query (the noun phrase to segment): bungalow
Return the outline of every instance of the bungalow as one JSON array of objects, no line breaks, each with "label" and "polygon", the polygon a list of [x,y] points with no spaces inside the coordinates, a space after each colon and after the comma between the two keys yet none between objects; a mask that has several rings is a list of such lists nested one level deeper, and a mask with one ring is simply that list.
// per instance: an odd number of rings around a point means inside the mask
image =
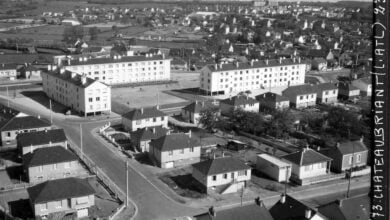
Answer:
[{"label": "bungalow", "polygon": [[39,131],[51,129],[51,125],[50,123],[35,117],[31,116],[20,115],[12,118],[5,123],[0,127],[2,145],[3,147],[8,146],[16,146],[16,139],[17,135],[21,133]]},{"label": "bungalow", "polygon": [[194,220],[260,220],[258,219],[265,220],[273,220],[272,216],[267,209],[262,201],[256,198],[255,204],[251,204],[217,211],[213,207],[209,208],[208,212],[194,216]]},{"label": "bungalow", "polygon": [[260,105],[260,109],[264,110],[265,109],[272,109],[283,110],[289,108],[290,102],[288,97],[282,96],[275,93],[269,92],[262,94],[255,97],[258,102],[259,100]]},{"label": "bungalow", "polygon": [[0,79],[13,80],[15,80],[17,77],[17,64],[3,63],[1,64],[0,65]]},{"label": "bungalow", "polygon": [[338,98],[344,100],[353,100],[360,96],[360,89],[347,82],[339,82],[338,85],[338,89],[339,93]]},{"label": "bungalow", "polygon": [[317,94],[317,90],[313,85],[305,84],[303,85],[291,86],[286,89],[282,91],[282,95],[289,98],[291,108],[292,107],[294,107],[298,109],[301,108],[305,108],[311,106],[315,106],[316,104]]},{"label": "bungalow", "polygon": [[282,194],[280,200],[276,203],[269,209],[270,213],[274,220],[288,220],[292,219],[313,220],[328,220],[328,218],[327,218],[320,213],[315,209],[310,207],[305,204],[286,194]]},{"label": "bungalow", "polygon": [[184,120],[188,122],[193,123],[197,125],[199,124],[200,113],[204,110],[218,107],[211,102],[204,101],[200,102],[201,101],[196,101],[184,107],[181,112],[181,115]]},{"label": "bungalow", "polygon": [[32,132],[22,133],[17,135],[16,140],[18,149],[22,156],[23,155],[33,152],[35,150],[41,148],[55,146],[61,146],[66,149],[67,149],[67,138],[63,129],[55,129],[51,130],[47,130]]},{"label": "bungalow", "polygon": [[169,130],[160,126],[156,126],[158,127],[150,127],[140,128],[135,131],[131,132],[130,133],[130,139],[133,145],[138,151],[143,152],[149,152],[150,143],[152,139],[157,139],[165,135],[169,134]]},{"label": "bungalow", "polygon": [[338,90],[337,86],[332,83],[322,83],[316,85],[317,91],[317,103],[320,103],[329,104],[337,102],[338,92]]},{"label": "bungalow", "polygon": [[288,161],[292,164],[292,169],[291,180],[292,180],[302,185],[314,183],[311,181],[316,179],[316,177],[324,176],[328,174],[332,159],[317,152],[313,150],[305,147],[302,151],[294,153],[289,154],[282,157],[284,159]]},{"label": "bungalow", "polygon": [[311,66],[313,70],[324,71],[328,70],[327,69],[327,62],[324,58],[320,57],[321,58],[314,58],[311,63]]},{"label": "bungalow", "polygon": [[265,174],[271,178],[279,182],[283,182],[288,181],[291,175],[292,165],[291,163],[286,162],[286,161],[267,154],[259,154],[261,155],[257,155],[256,168],[258,171]]},{"label": "bungalow", "polygon": [[246,95],[236,95],[238,96],[231,97],[220,101],[220,104],[221,114],[228,115],[230,114],[232,110],[242,109],[244,111],[255,112],[259,112],[259,101],[256,100]]},{"label": "bungalow", "polygon": [[20,73],[20,77],[26,79],[41,79],[41,70],[32,65],[24,65],[18,69],[19,73]]},{"label": "bungalow", "polygon": [[372,86],[371,77],[365,77],[363,78],[357,79],[352,81],[352,85],[360,90],[361,94],[367,96],[371,97],[372,93]]},{"label": "bungalow", "polygon": [[130,111],[122,116],[122,124],[125,129],[126,130],[131,131],[135,131],[140,128],[150,127],[161,126],[165,128],[168,128],[168,117],[164,112],[160,111],[158,105],[157,107],[153,107],[136,109]]},{"label": "bungalow", "polygon": [[150,142],[150,150],[149,154],[152,160],[156,163],[158,167],[163,168],[169,168],[196,163],[200,161],[201,146],[197,139],[191,137],[191,130],[188,135],[183,133],[168,134],[161,137]]},{"label": "bungalow", "polygon": [[52,147],[46,148],[41,148],[33,151],[23,155],[23,167],[29,182],[32,183],[40,182],[55,179],[59,179],[67,177],[76,176],[80,175],[83,170],[78,161],[77,156],[72,153],[64,148],[60,146],[56,146]]},{"label": "bungalow", "polygon": [[216,190],[218,192],[222,194],[236,192],[245,187],[247,182],[251,180],[251,167],[248,166],[243,162],[236,158],[230,157],[223,157],[221,158],[217,158],[211,159],[194,164],[192,173],[193,178],[200,184],[201,191],[205,192],[209,192],[210,189]]},{"label": "bungalow", "polygon": [[368,150],[364,143],[362,139],[355,141],[346,141],[337,143],[336,146],[332,147],[328,149],[320,150],[320,152],[331,158],[332,162],[331,169],[337,172],[343,172],[351,168],[362,167],[367,165],[368,154]]},{"label": "bungalow", "polygon": [[318,212],[329,219],[334,220],[347,220],[366,219],[370,219],[370,197],[366,194],[362,194],[364,195],[359,195],[334,201],[327,204],[322,205],[318,207]]},{"label": "bungalow", "polygon": [[72,177],[68,178],[60,179],[49,181],[47,181],[26,189],[29,195],[29,199],[34,215],[38,218],[46,218],[54,214],[58,215],[58,220],[68,214],[76,213],[77,218],[88,217],[88,209],[95,205],[95,191],[86,180]]}]

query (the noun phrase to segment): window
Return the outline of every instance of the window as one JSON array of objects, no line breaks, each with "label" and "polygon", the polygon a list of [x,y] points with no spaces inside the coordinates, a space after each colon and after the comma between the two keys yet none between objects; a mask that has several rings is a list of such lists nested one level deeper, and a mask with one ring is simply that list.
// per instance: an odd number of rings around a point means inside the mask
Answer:
[{"label": "window", "polygon": [[234,179],[234,172],[231,173],[231,178]]},{"label": "window", "polygon": [[212,178],[213,181],[216,181],[217,180],[217,176],[215,174]]},{"label": "window", "polygon": [[45,204],[41,204],[41,210],[47,210],[48,206],[47,208],[47,203],[43,203]]},{"label": "window", "polygon": [[303,96],[300,96],[300,100],[303,100]]},{"label": "window", "polygon": [[66,162],[64,165],[65,170],[66,169],[69,169],[71,166],[71,162]]},{"label": "window", "polygon": [[96,101],[100,101],[100,97],[96,97]]},{"label": "window", "polygon": [[54,200],[53,205],[56,209],[62,208],[62,202],[60,201],[55,201]]},{"label": "window", "polygon": [[89,102],[93,102],[93,98],[89,98]]},{"label": "window", "polygon": [[192,152],[194,152],[194,147],[191,147],[189,151]]},{"label": "window", "polygon": [[353,157],[351,155],[349,158],[349,164],[352,164],[353,160]]},{"label": "window", "polygon": [[182,154],[184,154],[184,149],[181,149],[180,152]]},{"label": "window", "polygon": [[358,153],[356,160],[357,163],[360,163],[361,161],[361,156],[363,155],[359,154]]},{"label": "window", "polygon": [[7,132],[7,137],[11,137],[11,132]]},{"label": "window", "polygon": [[238,176],[242,176],[246,175],[246,170],[244,171],[238,171]]},{"label": "window", "polygon": [[161,119],[161,121],[164,121],[164,116],[162,116]]},{"label": "window", "polygon": [[168,155],[171,156],[173,155],[173,151],[168,151]]},{"label": "window", "polygon": [[330,93],[327,91],[326,90],[325,95],[328,95]]},{"label": "window", "polygon": [[136,125],[140,125],[141,124],[141,120],[137,120],[136,123]]},{"label": "window", "polygon": [[88,196],[83,197],[77,198],[76,199],[76,203],[77,205],[86,204],[90,201],[89,200]]},{"label": "window", "polygon": [[229,174],[224,173],[226,174],[223,174],[223,178],[226,179],[227,179],[228,175]]},{"label": "window", "polygon": [[158,120],[155,118],[153,118],[153,122],[156,122]]}]

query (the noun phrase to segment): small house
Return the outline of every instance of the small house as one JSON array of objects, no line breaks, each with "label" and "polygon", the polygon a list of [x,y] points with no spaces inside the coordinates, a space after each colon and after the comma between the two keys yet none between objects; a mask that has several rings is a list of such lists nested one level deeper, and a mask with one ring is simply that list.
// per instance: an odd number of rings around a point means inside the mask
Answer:
[{"label": "small house", "polygon": [[324,71],[328,70],[327,69],[327,62],[324,58],[320,57],[316,57],[318,58],[314,58],[311,63],[311,66],[313,70]]},{"label": "small house", "polygon": [[288,181],[291,175],[292,165],[292,164],[286,161],[267,154],[259,154],[261,155],[257,155],[256,168],[258,171],[279,182],[283,182]]},{"label": "small house", "polygon": [[275,93],[269,92],[256,96],[256,100],[258,100],[260,104],[260,108],[261,110],[270,109],[283,110],[289,108],[290,102],[288,97],[282,96]]},{"label": "small house", "polygon": [[37,149],[42,148],[54,146],[61,146],[66,149],[67,149],[68,145],[67,138],[63,129],[54,129],[52,130],[46,130],[33,132],[21,133],[16,137],[17,147],[21,155],[26,155],[24,154],[30,153]]},{"label": "small house", "polygon": [[370,197],[366,194],[358,195],[347,198],[339,199],[326,204],[322,205],[318,207],[318,212],[329,219],[334,220],[347,220],[366,219],[370,219],[370,208],[371,210],[370,201]]},{"label": "small house", "polygon": [[338,85],[338,89],[339,93],[338,98],[344,100],[354,100],[360,96],[360,89],[354,86],[348,82],[339,82]]},{"label": "small house", "polygon": [[337,102],[338,94],[338,89],[336,85],[332,83],[321,83],[316,85],[317,91],[317,103],[330,104],[335,103]]},{"label": "small house", "polygon": [[282,91],[282,95],[289,98],[290,104],[290,106],[298,109],[301,108],[305,108],[316,105],[317,95],[317,88],[310,84],[305,84],[303,85],[291,86],[286,89]]},{"label": "small house", "polygon": [[220,101],[220,104],[221,114],[226,115],[228,115],[234,110],[240,109],[244,111],[253,112],[259,112],[259,101],[250,97],[247,95],[236,95],[238,96],[231,97]]},{"label": "small house", "polygon": [[[201,116],[201,112],[208,109],[216,108],[218,107],[211,102],[203,101],[196,101],[186,106],[182,109],[181,114],[182,118],[187,122],[189,122],[197,125],[199,124],[199,120]],[[218,109],[218,113],[216,114],[220,114]]]},{"label": "small house", "polygon": [[360,90],[360,93],[364,96],[372,97],[372,86],[371,77],[365,77],[363,78],[357,79],[352,81],[352,85]]},{"label": "small house", "polygon": [[150,127],[140,128],[135,131],[131,132],[130,133],[130,139],[133,145],[136,149],[137,150],[141,152],[149,152],[150,144],[151,140],[160,138],[161,137],[167,134],[169,134],[169,130],[165,128],[160,126],[155,126],[157,127]]},{"label": "small house", "polygon": [[125,129],[126,130],[131,131],[135,131],[140,128],[151,127],[161,126],[165,128],[168,128],[168,117],[164,112],[160,111],[158,106],[154,107],[135,109],[128,112],[122,116],[122,124]]}]

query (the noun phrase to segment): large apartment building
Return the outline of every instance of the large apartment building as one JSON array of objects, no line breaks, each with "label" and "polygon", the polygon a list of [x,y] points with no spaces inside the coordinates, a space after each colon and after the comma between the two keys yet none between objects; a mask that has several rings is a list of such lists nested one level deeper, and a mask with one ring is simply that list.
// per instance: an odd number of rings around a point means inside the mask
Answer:
[{"label": "large apartment building", "polygon": [[287,86],[304,84],[304,80],[305,76],[307,63],[300,60],[300,58],[282,59],[276,60],[252,60],[249,62],[239,62],[224,64],[215,64],[207,65],[201,70],[200,79],[200,88],[206,95],[213,95],[237,93],[244,91],[277,87],[287,87]]},{"label": "large apartment building", "polygon": [[65,69],[80,74],[84,74],[91,78],[110,85],[151,82],[170,81],[170,69],[171,59],[167,58],[163,55],[157,55],[147,54],[144,56],[125,56],[117,55],[107,58],[94,58],[80,57],[75,60],[69,58],[64,63]]},{"label": "large apartment building", "polygon": [[49,66],[49,71],[41,73],[43,90],[47,95],[50,98],[76,111],[85,116],[111,112],[111,88],[105,84],[84,75],[80,75],[74,72],[68,71],[62,68],[52,70]]}]

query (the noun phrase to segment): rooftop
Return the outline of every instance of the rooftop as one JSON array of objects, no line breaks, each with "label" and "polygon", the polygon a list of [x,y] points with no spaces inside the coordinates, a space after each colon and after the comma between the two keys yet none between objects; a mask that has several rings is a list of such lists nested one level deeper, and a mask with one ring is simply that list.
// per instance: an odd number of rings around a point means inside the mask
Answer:
[{"label": "rooftop", "polygon": [[76,60],[70,60],[70,64],[66,62],[65,63],[66,66],[88,65],[95,64],[104,64],[113,63],[132,62],[149,61],[156,60],[160,60],[169,59],[167,58],[166,58],[162,55],[150,55],[146,56],[118,56],[106,58],[92,58],[90,59],[86,57]]},{"label": "rooftop", "polygon": [[33,116],[24,116],[22,117],[15,117],[11,119],[0,128],[3,131],[10,131],[27,129],[38,128],[46,127],[50,127],[51,125],[50,123],[43,120],[35,117]]},{"label": "rooftop", "polygon": [[223,64],[212,64],[206,66],[213,72],[224,71],[242,69],[249,69],[258,68],[273,67],[282,66],[307,64],[297,59],[280,59],[278,60],[259,60],[247,62],[236,62],[235,64],[231,63]]},{"label": "rooftop", "polygon": [[275,157],[268,154],[259,154],[261,155],[257,155],[257,156],[262,158],[279,167],[284,167],[291,166],[291,164],[285,161]]},{"label": "rooftop", "polygon": [[48,147],[36,149],[33,153],[28,153],[23,156],[23,162],[24,166],[29,167],[41,166],[44,165],[61,163],[65,162],[76,161],[78,160],[77,156],[72,153],[64,148],[60,146],[54,146],[52,147]]},{"label": "rooftop", "polygon": [[244,162],[236,158],[232,157],[220,157],[222,158],[218,158],[206,160],[192,165],[194,169],[196,169],[205,175],[212,175],[231,172],[251,169],[251,167],[247,166]]},{"label": "rooftop", "polygon": [[207,101],[196,101],[189,104],[183,108],[184,110],[195,113],[200,113],[202,110],[214,107],[218,107],[211,102]]},{"label": "rooftop", "polygon": [[284,95],[288,94],[291,96],[295,96],[309,94],[317,93],[317,90],[315,86],[311,84],[303,84],[305,85],[301,85],[291,86],[282,91],[283,96]]},{"label": "rooftop", "polygon": [[46,144],[50,142],[52,143],[56,143],[63,142],[67,140],[65,133],[63,129],[54,129],[52,130],[47,130],[34,132],[22,133],[17,136],[17,141],[19,146],[28,146],[33,145],[33,146],[37,145]]},{"label": "rooftop", "polygon": [[252,205],[247,205],[218,211],[214,211],[214,217],[213,214],[209,212],[195,216],[194,215],[195,220],[273,220],[273,219],[269,212],[263,205],[251,204]]},{"label": "rooftop", "polygon": [[159,138],[165,135],[169,132],[169,130],[160,126],[155,126],[157,127],[149,127],[138,129],[135,131],[130,133],[131,139],[135,139],[140,141],[156,139],[157,138]]},{"label": "rooftop", "polygon": [[277,102],[288,101],[289,101],[288,97],[282,96],[278,94],[270,92],[266,92],[268,93],[264,93],[256,96],[256,100],[260,101],[264,100]]},{"label": "rooftop", "polygon": [[198,140],[184,133],[176,133],[174,134],[168,134],[161,137],[157,139],[155,139],[150,142],[150,146],[152,146],[156,148],[161,152],[166,151],[170,151],[180,149],[189,148],[193,147],[200,146],[200,144]]},{"label": "rooftop", "polygon": [[302,151],[294,153],[289,154],[282,157],[284,159],[300,166],[304,166],[313,164],[318,163],[325,162],[333,160],[332,159],[317,152],[311,149],[304,148]]},{"label": "rooftop", "polygon": [[[42,72],[45,73],[60,79],[68,82],[78,87],[85,88],[89,86],[95,82],[99,82],[98,81],[86,76],[82,76],[82,75],[76,73],[72,73],[71,71],[66,70],[62,70],[56,69],[58,70],[50,71],[46,71]],[[82,81],[83,77],[85,77],[85,82]]]},{"label": "rooftop", "polygon": [[222,103],[233,106],[240,106],[248,104],[252,104],[259,103],[257,100],[250,97],[246,95],[238,95],[220,101],[220,103]]},{"label": "rooftop", "polygon": [[148,107],[150,108],[146,108],[134,109],[124,114],[122,117],[126,118],[130,120],[138,120],[148,118],[162,117],[167,115],[156,107]]},{"label": "rooftop", "polygon": [[318,207],[318,211],[326,217],[330,219],[341,220],[369,219],[370,219],[370,199],[368,195],[364,194],[365,195],[360,195],[348,198],[336,200],[336,201]]}]

